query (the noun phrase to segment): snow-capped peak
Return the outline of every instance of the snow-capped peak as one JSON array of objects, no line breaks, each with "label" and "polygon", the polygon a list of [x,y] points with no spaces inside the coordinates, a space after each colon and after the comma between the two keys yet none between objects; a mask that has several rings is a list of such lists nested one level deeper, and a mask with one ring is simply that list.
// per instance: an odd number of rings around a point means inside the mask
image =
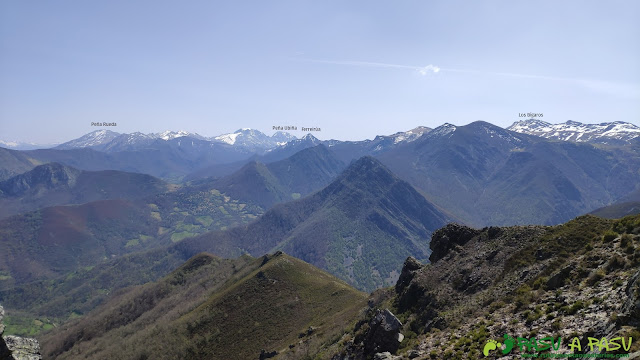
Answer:
[{"label": "snow-capped peak", "polygon": [[530,119],[516,122],[506,129],[508,130],[558,140],[578,142],[586,142],[608,144],[623,144],[640,137],[640,127],[633,124],[619,121],[596,124],[585,124],[580,122],[569,120],[564,123],[554,124],[535,119]]},{"label": "snow-capped peak", "polygon": [[111,141],[117,137],[122,134],[109,130],[96,130],[85,135],[81,137],[62,144],[56,148],[63,149],[94,147],[103,145]]},{"label": "snow-capped peak", "polygon": [[19,144],[18,142],[12,141],[6,141],[0,140],[0,144],[2,147],[13,148],[17,147]]},{"label": "snow-capped peak", "polygon": [[186,131],[180,130],[176,132],[168,130],[165,131],[161,133],[155,134],[157,138],[167,141],[173,139],[181,137],[184,137],[192,135],[192,134]]},{"label": "snow-capped peak", "polygon": [[430,136],[443,136],[454,132],[457,128],[455,125],[449,123],[445,123],[442,125],[437,127],[431,131],[429,133]]},{"label": "snow-capped peak", "polygon": [[432,131],[432,129],[424,126],[420,126],[405,132],[399,132],[390,136],[394,139],[394,145],[402,142],[411,142],[417,139],[426,133]]}]

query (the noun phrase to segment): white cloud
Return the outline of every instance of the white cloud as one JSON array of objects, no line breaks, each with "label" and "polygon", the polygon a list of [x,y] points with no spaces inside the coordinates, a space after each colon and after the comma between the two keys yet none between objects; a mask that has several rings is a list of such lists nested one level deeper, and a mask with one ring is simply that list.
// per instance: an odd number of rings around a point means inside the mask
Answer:
[{"label": "white cloud", "polygon": [[440,70],[441,69],[437,66],[431,65],[431,64],[418,69],[418,71],[421,75],[425,76],[428,75],[432,73],[438,73]]}]

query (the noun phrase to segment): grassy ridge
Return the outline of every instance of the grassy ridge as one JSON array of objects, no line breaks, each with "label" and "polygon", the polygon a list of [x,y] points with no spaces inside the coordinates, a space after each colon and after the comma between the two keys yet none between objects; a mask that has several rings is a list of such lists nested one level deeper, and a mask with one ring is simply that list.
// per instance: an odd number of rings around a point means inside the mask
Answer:
[{"label": "grassy ridge", "polygon": [[61,330],[45,336],[42,341],[45,358],[72,359],[89,357],[93,359],[203,359],[244,359],[257,358],[261,350],[296,353],[312,352],[330,339],[342,334],[342,330],[366,303],[366,294],[359,292],[336,278],[304,262],[281,253],[254,259],[245,256],[235,260],[224,260],[205,254],[198,255],[170,275],[155,283],[137,287],[116,296],[84,318],[64,326]]}]

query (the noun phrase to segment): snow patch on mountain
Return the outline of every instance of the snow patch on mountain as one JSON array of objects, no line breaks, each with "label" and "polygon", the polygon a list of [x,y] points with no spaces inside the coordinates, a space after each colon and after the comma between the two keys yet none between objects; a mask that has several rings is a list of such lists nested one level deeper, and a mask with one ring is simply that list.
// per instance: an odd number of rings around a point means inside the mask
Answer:
[{"label": "snow patch on mountain", "polygon": [[56,147],[59,149],[86,148],[89,147],[95,147],[100,146],[106,144],[122,134],[109,130],[96,130],[81,137],[62,144]]},{"label": "snow patch on mountain", "polygon": [[564,123],[554,124],[535,119],[530,119],[516,122],[506,129],[516,132],[564,141],[597,143],[608,144],[626,144],[640,136],[640,127],[633,124],[619,121],[596,124],[586,124],[569,120]]},{"label": "snow patch on mountain", "polygon": [[394,139],[394,144],[405,142],[410,142],[414,141],[423,135],[433,130],[425,126],[420,126],[405,132],[399,132],[389,136]]},{"label": "snow patch on mountain", "polygon": [[10,141],[0,140],[0,147],[15,150],[25,150],[44,149],[51,148],[59,145],[59,143],[49,144],[45,144],[29,142],[14,141]]},{"label": "snow patch on mountain", "polygon": [[225,134],[218,136],[213,139],[220,141],[221,141],[230,145],[234,145],[238,136],[242,134],[240,133],[232,133],[230,134]]},{"label": "snow patch on mountain", "polygon": [[6,141],[0,140],[0,146],[7,148],[14,148],[18,146],[19,144],[18,142],[10,141]]},{"label": "snow patch on mountain", "polygon": [[154,134],[150,134],[155,137],[166,141],[182,137],[192,137],[198,139],[203,139],[205,138],[200,135],[195,133],[191,133],[183,130],[180,130],[176,132],[168,130],[165,131],[161,133]]},{"label": "snow patch on mountain", "polygon": [[428,133],[429,136],[436,137],[444,136],[449,135],[456,131],[457,127],[455,125],[447,123],[444,123],[444,124],[434,129]]}]

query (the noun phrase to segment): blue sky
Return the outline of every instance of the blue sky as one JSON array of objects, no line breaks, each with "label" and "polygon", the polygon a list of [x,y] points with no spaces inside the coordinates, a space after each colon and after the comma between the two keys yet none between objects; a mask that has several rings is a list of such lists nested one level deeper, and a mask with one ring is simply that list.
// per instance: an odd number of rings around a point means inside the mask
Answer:
[{"label": "blue sky", "polygon": [[268,133],[273,125],[320,127],[319,138],[361,139],[410,129],[420,125],[435,127],[445,122],[461,125],[480,119],[505,127],[517,120],[520,112],[544,113],[542,120],[554,123],[570,120],[592,123],[620,120],[640,124],[640,1],[313,1],[4,1],[0,3],[0,139],[42,142],[63,142],[97,129],[90,122],[116,122],[115,132],[154,132],[183,129],[211,137],[247,126]]}]

